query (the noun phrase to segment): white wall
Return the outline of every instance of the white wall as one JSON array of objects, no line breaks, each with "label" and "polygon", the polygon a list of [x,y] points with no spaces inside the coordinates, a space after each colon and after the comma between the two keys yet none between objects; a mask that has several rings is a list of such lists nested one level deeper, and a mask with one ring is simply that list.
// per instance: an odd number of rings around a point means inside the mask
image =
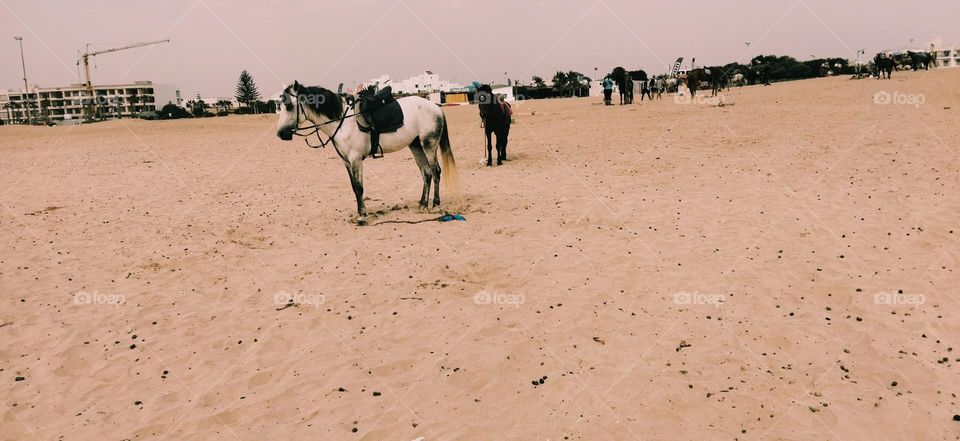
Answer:
[{"label": "white wall", "polygon": [[[589,97],[603,97],[603,80],[601,79],[599,80],[591,80],[589,87]],[[619,96],[619,87],[614,82],[613,92],[613,96]]]},{"label": "white wall", "polygon": [[182,97],[178,100],[177,95],[178,88],[174,85],[162,84],[153,84],[152,86],[154,90],[155,104],[157,110],[159,111],[164,106],[170,102],[179,106],[183,106]]},{"label": "white wall", "polygon": [[491,89],[495,95],[506,95],[505,101],[510,102],[514,101],[515,97],[513,91],[513,87],[507,86],[501,88]]}]

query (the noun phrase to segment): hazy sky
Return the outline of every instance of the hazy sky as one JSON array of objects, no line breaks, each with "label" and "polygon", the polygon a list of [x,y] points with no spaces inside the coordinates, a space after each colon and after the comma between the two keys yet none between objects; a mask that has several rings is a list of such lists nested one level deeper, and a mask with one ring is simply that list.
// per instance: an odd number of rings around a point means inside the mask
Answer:
[{"label": "hazy sky", "polygon": [[957,0],[883,0],[861,1],[829,0],[667,0],[655,2],[633,0],[473,1],[452,0],[254,1],[199,0],[169,1],[84,1],[0,0],[0,88],[22,88],[19,52],[13,35],[23,35],[29,83],[49,86],[77,83],[76,54],[87,42],[102,48],[169,37],[171,43],[98,56],[93,73],[94,84],[147,80],[178,85],[185,96],[231,96],[240,70],[249,69],[265,96],[277,91],[282,83],[297,81],[335,88],[340,81],[350,85],[387,73],[399,80],[428,69],[459,83],[505,81],[504,73],[528,83],[532,74],[549,80],[557,69],[576,70],[593,77],[595,66],[603,74],[616,65],[660,73],[678,57],[696,57],[697,65],[745,61],[759,54],[788,54],[800,59],[831,56],[854,58],[856,49],[865,48],[868,55],[883,49],[899,49],[934,42],[947,46],[960,43],[960,5]]}]

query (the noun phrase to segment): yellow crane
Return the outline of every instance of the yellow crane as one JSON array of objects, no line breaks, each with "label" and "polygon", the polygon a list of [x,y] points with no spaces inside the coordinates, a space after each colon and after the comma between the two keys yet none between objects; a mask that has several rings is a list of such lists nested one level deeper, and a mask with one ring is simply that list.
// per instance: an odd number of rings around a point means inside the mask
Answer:
[{"label": "yellow crane", "polygon": [[98,50],[90,53],[90,44],[87,44],[85,50],[80,56],[83,62],[85,78],[84,85],[87,93],[85,111],[87,120],[93,119],[95,110],[95,94],[90,75],[90,58],[98,55],[157,44],[170,42],[170,39],[159,40],[146,42],[136,43],[124,46],[106,49]]}]

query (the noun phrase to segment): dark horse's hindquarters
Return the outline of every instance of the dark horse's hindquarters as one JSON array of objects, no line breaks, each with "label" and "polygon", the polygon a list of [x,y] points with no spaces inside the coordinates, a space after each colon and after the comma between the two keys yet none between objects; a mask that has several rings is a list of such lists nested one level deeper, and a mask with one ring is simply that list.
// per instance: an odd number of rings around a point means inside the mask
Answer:
[{"label": "dark horse's hindquarters", "polygon": [[506,159],[506,150],[511,122],[511,117],[509,109],[509,104],[501,101],[500,98],[493,94],[490,85],[481,85],[477,91],[477,99],[481,120],[484,127],[487,145],[487,166],[492,166],[492,139],[491,134],[496,134],[497,158],[497,165],[502,165],[502,161]]}]

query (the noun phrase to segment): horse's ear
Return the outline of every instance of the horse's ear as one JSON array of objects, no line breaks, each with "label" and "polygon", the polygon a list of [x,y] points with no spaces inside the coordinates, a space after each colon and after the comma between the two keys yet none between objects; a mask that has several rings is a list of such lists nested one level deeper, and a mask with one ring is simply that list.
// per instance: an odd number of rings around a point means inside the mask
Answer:
[{"label": "horse's ear", "polygon": [[294,92],[298,92],[300,90],[301,86],[299,82],[295,80],[295,81],[293,85],[293,90]]}]

